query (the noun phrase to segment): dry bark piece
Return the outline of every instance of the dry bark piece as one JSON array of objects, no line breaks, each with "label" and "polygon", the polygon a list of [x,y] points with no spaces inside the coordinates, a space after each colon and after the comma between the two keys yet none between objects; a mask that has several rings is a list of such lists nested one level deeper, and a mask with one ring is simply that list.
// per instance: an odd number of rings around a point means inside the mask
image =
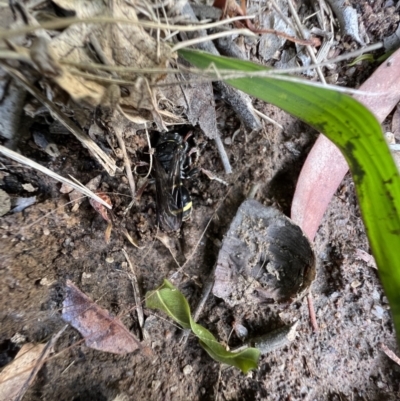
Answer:
[{"label": "dry bark piece", "polygon": [[20,132],[19,127],[21,119],[21,115],[26,95],[26,91],[18,81],[6,76],[6,73],[0,69],[0,75],[2,90],[0,90],[1,107],[0,108],[0,136],[1,136],[9,140],[8,147],[12,148],[16,147],[20,136]]},{"label": "dry bark piece", "polygon": [[252,302],[255,291],[264,298],[280,302],[285,301],[290,301],[305,294],[315,277],[315,256],[308,240],[298,226],[276,209],[264,206],[257,201],[251,199],[243,202],[231,224],[220,250],[215,271],[215,283],[212,291],[215,296],[219,297],[232,306],[242,302]]},{"label": "dry bark piece", "polygon": [[[328,139],[324,136],[320,135],[309,154],[300,174],[292,202],[291,217],[295,223],[299,225],[310,240],[313,240],[330,201],[348,170],[348,165],[338,148]],[[370,78],[359,89],[363,91],[373,93],[374,96],[357,95],[356,98],[368,108],[381,123],[400,100],[400,49],[376,70]]]},{"label": "dry bark piece", "polygon": [[[250,97],[241,92],[230,87],[221,81],[214,82],[216,88],[221,94],[222,98],[231,105],[232,109],[236,112],[238,116],[249,130],[260,130],[262,126],[260,121],[253,111],[253,108],[251,102]],[[200,49],[215,55],[220,55],[214,44],[210,41],[207,42],[200,43],[196,46]],[[198,21],[190,5],[186,3],[182,10],[182,14],[189,18],[192,21]],[[197,36],[202,37],[208,35],[205,31],[199,29],[196,33],[188,33],[189,40]]]},{"label": "dry bark piece", "polygon": [[35,367],[37,361],[40,357],[45,347],[45,344],[39,344],[35,345],[29,343],[22,346],[22,347],[11,364],[7,365],[2,371],[0,375],[0,400],[14,400],[18,395],[30,376],[32,371]]},{"label": "dry bark piece", "polygon": [[[106,207],[98,202],[91,198],[89,201],[91,205],[102,217],[108,224],[104,234],[105,238],[105,242],[108,244],[110,240],[112,229],[113,227],[111,210],[109,214]],[[106,194],[101,192],[97,192],[97,195],[102,199],[108,204],[112,207],[112,203],[110,197]]]},{"label": "dry bark piece", "polygon": [[[283,20],[281,15],[274,9],[271,9],[265,12],[260,15],[260,21],[263,28],[282,31],[291,36],[294,36],[296,33],[293,27],[287,25],[286,21]],[[260,37],[259,50],[259,54],[265,61],[269,61],[276,53],[286,42],[286,38],[280,36],[272,35],[264,35]],[[288,16],[288,5],[286,1],[280,3],[280,11],[284,14],[282,15]]]},{"label": "dry bark piece", "polygon": [[[89,201],[91,205],[102,217],[105,221],[110,222],[111,222],[111,219],[105,206],[96,201],[92,199],[89,200]],[[112,207],[112,203],[110,197],[106,194],[101,192],[97,192],[97,195],[102,199],[108,204]]]},{"label": "dry bark piece", "polygon": [[334,13],[338,19],[342,34],[350,36],[350,37],[361,45],[364,45],[364,41],[360,38],[359,33],[358,20],[357,11],[345,0],[327,0],[332,9]]},{"label": "dry bark piece", "polygon": [[66,284],[66,297],[63,303],[62,318],[80,332],[85,339],[85,344],[90,348],[106,352],[118,354],[123,354],[130,353],[141,348],[139,340],[123,325],[119,318],[111,316],[108,311],[100,307],[76,287],[69,279]]},{"label": "dry bark piece", "polygon": [[4,215],[10,211],[11,207],[11,201],[10,197],[4,190],[0,189],[0,217]]}]

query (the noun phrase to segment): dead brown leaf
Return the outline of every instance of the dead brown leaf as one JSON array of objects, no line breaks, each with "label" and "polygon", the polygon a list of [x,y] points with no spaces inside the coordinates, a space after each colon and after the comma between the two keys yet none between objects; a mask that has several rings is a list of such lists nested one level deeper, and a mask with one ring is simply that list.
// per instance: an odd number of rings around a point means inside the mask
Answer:
[{"label": "dead brown leaf", "polygon": [[32,371],[35,367],[37,361],[40,357],[45,347],[45,344],[24,344],[11,364],[7,365],[0,374],[0,400],[9,401],[14,400],[18,395],[30,376]]},{"label": "dead brown leaf", "polygon": [[111,316],[108,311],[100,307],[76,287],[69,279],[66,284],[66,297],[63,303],[62,318],[80,332],[85,340],[85,344],[89,347],[101,351],[119,354],[123,354],[130,353],[141,348],[140,342],[122,323],[119,318]]},{"label": "dead brown leaf", "polygon": [[[94,64],[88,49],[88,38],[94,37],[99,44],[98,48],[102,54],[97,54],[104,64],[122,67],[132,67],[146,69],[166,66],[168,62],[173,56],[170,48],[166,43],[157,41],[142,28],[133,23],[138,20],[134,4],[121,0],[112,1],[109,6],[104,2],[99,0],[90,2],[56,0],[55,3],[61,7],[75,12],[78,18],[85,18],[99,16],[104,16],[130,20],[133,24],[116,23],[92,24],[75,24],[71,26],[50,42],[49,49],[57,60],[86,64]],[[162,121],[158,114],[156,95],[150,84],[158,80],[159,76],[144,73],[139,75],[131,72],[119,72],[117,77],[128,81],[135,82],[133,86],[125,86],[125,96],[119,99],[119,103],[125,114],[129,115],[132,108],[138,110],[142,109],[150,111],[157,122]],[[82,99],[93,90],[92,99],[98,106],[107,96],[107,90],[98,83],[72,74],[62,74],[57,79],[57,83],[73,96]],[[137,121],[137,113],[132,111],[133,119]],[[76,87],[72,89],[70,85],[75,81]],[[116,77],[115,72],[111,76]]]}]

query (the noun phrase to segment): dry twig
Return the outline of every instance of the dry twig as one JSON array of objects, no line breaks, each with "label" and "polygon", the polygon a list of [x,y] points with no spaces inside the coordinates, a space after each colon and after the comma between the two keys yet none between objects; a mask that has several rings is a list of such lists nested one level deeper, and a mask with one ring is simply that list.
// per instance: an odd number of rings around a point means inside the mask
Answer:
[{"label": "dry twig", "polygon": [[382,343],[380,343],[380,347],[383,352],[391,359],[396,363],[399,365],[400,365],[400,358],[391,350],[384,344]]},{"label": "dry twig", "polygon": [[308,311],[309,309],[310,320],[313,330],[316,333],[318,333],[319,329],[318,324],[316,318],[314,306],[313,299],[311,292],[310,291],[307,295]]},{"label": "dry twig", "polygon": [[[132,272],[128,275],[131,279],[134,295],[136,305],[136,309],[140,328],[143,329],[144,323],[144,315],[142,305],[140,290],[138,279],[135,268],[134,267],[130,260],[128,255],[125,249],[122,248],[122,251],[125,257],[131,271]],[[145,335],[145,331],[142,331],[143,335]]]}]

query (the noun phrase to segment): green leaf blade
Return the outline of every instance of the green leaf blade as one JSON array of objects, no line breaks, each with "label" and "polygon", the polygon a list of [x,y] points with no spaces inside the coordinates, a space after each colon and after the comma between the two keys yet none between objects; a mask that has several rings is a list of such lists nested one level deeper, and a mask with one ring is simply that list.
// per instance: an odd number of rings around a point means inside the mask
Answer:
[{"label": "green leaf blade", "polygon": [[[302,83],[279,80],[269,77],[253,77],[255,76],[225,80],[232,86],[255,97],[275,105],[295,116],[322,132],[339,147],[348,163],[353,176],[364,222],[371,247],[378,266],[381,280],[390,304],[397,334],[400,344],[400,259],[398,255],[400,247],[400,177],[396,166],[382,134],[380,124],[368,109],[350,96],[325,88],[315,87]],[[227,58],[193,50],[183,49],[178,53],[195,66],[204,69],[213,69],[245,72],[266,71],[265,67],[246,61]]]}]

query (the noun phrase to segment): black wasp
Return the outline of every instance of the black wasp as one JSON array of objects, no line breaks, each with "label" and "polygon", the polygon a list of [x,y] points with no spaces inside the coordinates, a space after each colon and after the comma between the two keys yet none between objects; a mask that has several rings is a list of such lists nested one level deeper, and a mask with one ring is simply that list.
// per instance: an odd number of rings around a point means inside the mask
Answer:
[{"label": "black wasp", "polygon": [[182,183],[183,171],[187,162],[187,152],[188,144],[179,133],[175,132],[161,133],[155,146],[154,169],[154,174],[156,185],[157,220],[161,229],[165,231],[176,231],[181,227],[182,221],[187,220],[190,216],[192,208],[192,201],[189,193]]}]

